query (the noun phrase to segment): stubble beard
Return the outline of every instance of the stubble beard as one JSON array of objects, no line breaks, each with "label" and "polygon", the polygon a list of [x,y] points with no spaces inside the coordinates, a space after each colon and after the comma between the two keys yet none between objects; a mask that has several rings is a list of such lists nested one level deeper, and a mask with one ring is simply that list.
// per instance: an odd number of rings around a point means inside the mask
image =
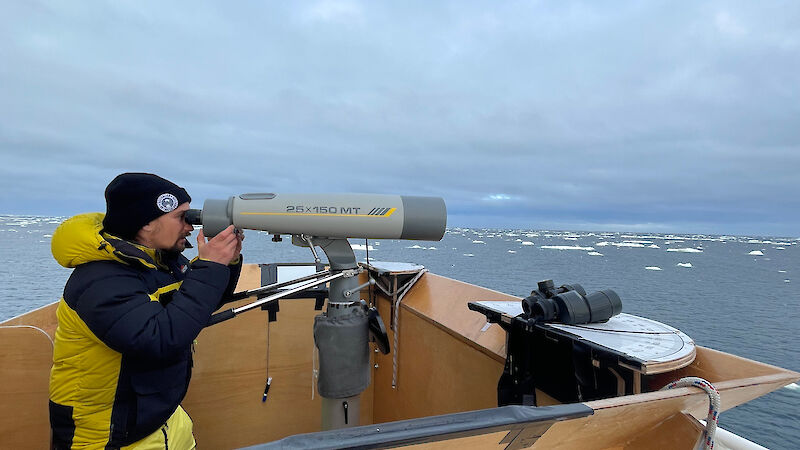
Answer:
[{"label": "stubble beard", "polygon": [[183,236],[178,239],[173,247],[169,249],[170,252],[181,253],[186,249],[186,247],[187,239],[188,235],[184,235],[186,236]]}]

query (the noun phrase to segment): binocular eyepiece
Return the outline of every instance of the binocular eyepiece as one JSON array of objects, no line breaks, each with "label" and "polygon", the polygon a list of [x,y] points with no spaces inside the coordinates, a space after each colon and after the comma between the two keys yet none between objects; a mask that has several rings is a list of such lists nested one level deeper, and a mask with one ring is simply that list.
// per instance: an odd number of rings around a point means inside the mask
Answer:
[{"label": "binocular eyepiece", "polygon": [[184,218],[185,222],[191,225],[202,225],[202,209],[190,209],[185,212]]},{"label": "binocular eyepiece", "polygon": [[530,296],[522,300],[522,306],[525,316],[538,322],[550,322],[555,321],[565,324],[581,324],[603,322],[623,311],[620,297],[611,289],[602,290],[588,295],[580,284],[563,285],[556,289],[552,280],[546,280],[538,283],[538,289],[532,291]]}]

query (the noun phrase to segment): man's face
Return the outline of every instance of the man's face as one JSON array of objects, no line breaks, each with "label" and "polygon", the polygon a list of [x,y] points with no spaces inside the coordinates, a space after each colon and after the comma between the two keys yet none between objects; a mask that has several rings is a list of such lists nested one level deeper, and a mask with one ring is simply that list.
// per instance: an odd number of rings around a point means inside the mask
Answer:
[{"label": "man's face", "polygon": [[193,230],[193,226],[187,223],[184,218],[186,212],[189,208],[189,202],[182,204],[174,210],[159,217],[148,224],[150,229],[146,236],[148,241],[147,246],[157,249],[181,252],[185,249],[185,239]]}]

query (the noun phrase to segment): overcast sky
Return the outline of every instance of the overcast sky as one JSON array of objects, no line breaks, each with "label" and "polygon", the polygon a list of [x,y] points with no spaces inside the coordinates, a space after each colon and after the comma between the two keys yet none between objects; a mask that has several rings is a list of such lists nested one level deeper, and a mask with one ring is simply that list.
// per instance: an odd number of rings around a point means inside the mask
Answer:
[{"label": "overcast sky", "polygon": [[245,192],[365,192],[444,196],[451,225],[476,226],[800,236],[800,2],[430,2],[321,1],[317,2],[111,2],[4,0],[0,24],[0,214],[66,215],[104,209],[103,188],[122,171],[153,171],[187,188],[199,208],[204,198],[222,198]]}]

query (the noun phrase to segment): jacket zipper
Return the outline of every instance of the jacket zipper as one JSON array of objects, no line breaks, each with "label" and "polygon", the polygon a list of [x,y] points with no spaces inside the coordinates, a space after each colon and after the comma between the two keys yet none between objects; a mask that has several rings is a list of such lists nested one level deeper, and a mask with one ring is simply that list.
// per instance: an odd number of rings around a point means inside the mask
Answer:
[{"label": "jacket zipper", "polygon": [[162,432],[164,436],[165,450],[168,450],[168,437],[167,435],[168,425],[165,424],[162,428]]}]

